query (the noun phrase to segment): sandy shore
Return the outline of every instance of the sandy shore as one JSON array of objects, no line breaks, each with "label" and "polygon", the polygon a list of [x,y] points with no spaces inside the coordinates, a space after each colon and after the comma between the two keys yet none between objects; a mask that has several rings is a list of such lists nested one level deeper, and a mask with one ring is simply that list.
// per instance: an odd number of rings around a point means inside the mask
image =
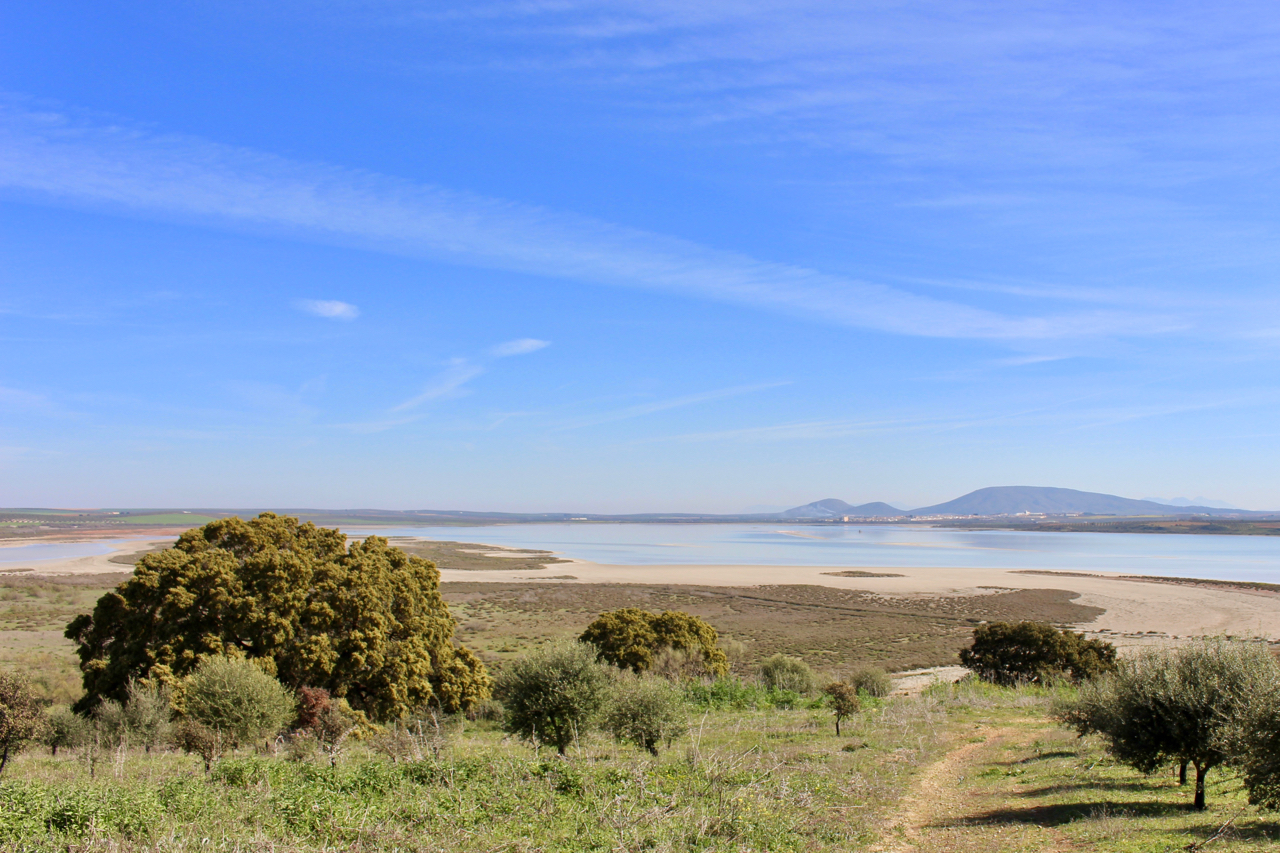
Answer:
[{"label": "sandy shore", "polygon": [[61,541],[79,542],[96,541],[112,549],[110,553],[57,560],[45,560],[25,562],[0,562],[0,573],[13,572],[40,574],[85,574],[131,572],[130,565],[110,561],[113,556],[144,551],[159,545],[171,544],[177,536],[170,535],[163,537],[130,538],[126,540],[88,540],[84,539],[16,541],[0,544],[0,550],[32,544],[55,544]]},{"label": "sandy shore", "polygon": [[[839,577],[829,573],[847,571],[848,567],[728,565],[610,565],[571,560],[539,570],[470,571],[442,570],[442,580],[449,582],[519,582],[673,584],[737,587],[784,584],[807,584],[868,591],[894,597],[970,596],[1002,589],[1066,589],[1080,594],[1079,603],[1104,609],[1103,615],[1078,627],[1092,634],[1128,635],[1127,645],[1145,631],[1166,637],[1227,634],[1280,640],[1280,595],[1239,590],[1135,580],[1114,575],[1026,574],[1001,569],[912,567],[864,568],[860,570],[897,577]],[[126,564],[109,562],[112,554],[142,551],[174,537],[108,542],[115,550],[110,554],[51,561],[0,564],[0,572],[28,568],[37,574],[77,574],[128,571]]]},{"label": "sandy shore", "polygon": [[[1002,589],[1066,589],[1080,594],[1079,603],[1103,608],[1106,613],[1079,627],[1090,633],[1129,635],[1151,632],[1170,637],[1224,634],[1280,639],[1280,596],[1231,590],[1123,579],[1118,575],[1028,575],[1002,569],[913,567],[861,568],[869,572],[901,575],[897,577],[839,577],[827,573],[845,571],[847,567],[724,565],[608,565],[576,561],[547,568],[541,576],[572,575],[574,579],[557,582],[590,583],[688,584],[714,586],[750,586],[780,584],[808,584],[870,591],[894,597],[970,596]],[[518,572],[443,571],[442,580],[506,582],[540,580],[538,573]]]}]

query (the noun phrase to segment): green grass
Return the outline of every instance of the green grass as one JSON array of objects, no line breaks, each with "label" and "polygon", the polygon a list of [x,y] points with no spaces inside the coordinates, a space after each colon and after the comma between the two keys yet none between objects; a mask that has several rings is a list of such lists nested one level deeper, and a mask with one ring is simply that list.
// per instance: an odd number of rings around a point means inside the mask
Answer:
[{"label": "green grass", "polygon": [[1162,853],[1206,840],[1231,819],[1233,828],[1209,848],[1227,853],[1257,850],[1280,834],[1275,818],[1246,805],[1238,780],[1228,771],[1213,772],[1207,811],[1189,810],[1190,791],[1177,786],[1171,772],[1148,778],[1110,760],[1095,741],[1078,739],[1047,718],[1052,690],[1013,690],[968,683],[931,689],[925,695],[870,703],[837,737],[826,709],[708,710],[690,705],[692,733],[656,759],[592,734],[565,759],[506,738],[494,724],[450,721],[441,753],[395,762],[359,742],[337,764],[291,761],[266,749],[224,759],[207,777],[196,759],[178,753],[102,752],[91,779],[85,753],[26,753],[13,760],[0,788],[0,849],[36,851],[318,851],[327,850],[476,851],[872,851],[900,839],[916,850],[993,853],[1056,850]]}]

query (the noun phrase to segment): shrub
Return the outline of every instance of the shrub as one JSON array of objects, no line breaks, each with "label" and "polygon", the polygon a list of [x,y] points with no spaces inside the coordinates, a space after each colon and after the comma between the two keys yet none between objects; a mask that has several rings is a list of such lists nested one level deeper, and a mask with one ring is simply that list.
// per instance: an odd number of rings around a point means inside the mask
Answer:
[{"label": "shrub", "polygon": [[505,714],[505,710],[502,704],[498,700],[490,698],[475,703],[466,715],[469,720],[475,721],[498,722],[503,721]]},{"label": "shrub", "polygon": [[856,692],[865,692],[869,697],[882,698],[888,696],[892,689],[892,681],[889,675],[881,668],[873,666],[863,666],[854,670],[845,680]]},{"label": "shrub", "polygon": [[185,683],[185,718],[218,733],[228,746],[233,747],[279,731],[294,717],[295,701],[280,683],[249,661],[223,657],[211,657],[202,659]]},{"label": "shrub", "polygon": [[668,746],[688,731],[688,726],[684,703],[678,691],[668,682],[652,678],[634,678],[621,682],[616,689],[604,718],[603,728],[621,742],[629,742],[653,755],[658,755],[658,745],[662,743]]},{"label": "shrub", "polygon": [[74,708],[84,714],[106,699],[124,702],[129,679],[152,679],[172,684],[189,674],[200,658],[247,654],[291,688],[307,685],[325,688],[378,719],[395,719],[411,708],[431,702],[453,713],[489,695],[490,681],[483,664],[465,648],[454,644],[455,622],[439,592],[439,573],[432,563],[389,546],[387,539],[372,536],[349,546],[343,533],[268,512],[253,519],[225,518],[183,533],[173,548],[145,555],[136,565],[132,578],[100,598],[92,614],[77,616],[67,627],[66,636],[77,644],[86,695]]},{"label": "shrub", "polygon": [[129,731],[126,713],[123,705],[115,700],[105,700],[96,707],[93,712],[93,720],[94,732],[98,741],[104,746],[114,748],[127,744],[129,737]]},{"label": "shrub", "polygon": [[134,742],[142,745],[147,753],[170,740],[172,708],[169,688],[164,685],[134,681],[127,686],[127,701],[124,707],[125,723]]},{"label": "shrub", "polygon": [[578,642],[561,642],[538,650],[509,664],[499,675],[497,682],[499,696],[506,710],[505,726],[508,731],[537,744],[551,744],[562,756],[575,740],[593,724],[606,700],[613,677],[611,671],[597,661],[598,650],[593,646]]},{"label": "shrub", "polygon": [[760,662],[759,675],[763,685],[772,690],[791,691],[803,695],[814,691],[818,683],[818,678],[810,666],[802,660],[780,654],[776,654]]},{"label": "shrub", "polygon": [[2,774],[11,754],[16,754],[35,733],[41,720],[39,704],[31,691],[27,680],[11,672],[0,672],[0,774]]},{"label": "shrub", "polygon": [[981,625],[975,629],[972,646],[959,652],[961,663],[983,679],[1001,685],[1042,682],[1053,675],[1068,676],[1077,681],[1094,677],[1115,667],[1116,655],[1114,646],[1103,641],[1086,639],[1083,634],[1059,630],[1046,623],[1025,621],[1016,623],[996,622]]},{"label": "shrub", "polygon": [[298,691],[296,726],[300,733],[312,737],[317,748],[328,757],[331,766],[335,766],[349,736],[358,729],[363,721],[362,716],[354,712],[344,700],[333,700],[324,688],[303,688]]},{"label": "shrub", "polygon": [[56,756],[58,749],[72,749],[83,745],[89,737],[89,724],[84,718],[76,714],[66,705],[46,709],[43,723],[38,732],[38,741],[49,748],[52,755]]},{"label": "shrub", "polygon": [[668,649],[700,655],[705,672],[713,676],[725,675],[729,671],[725,652],[718,647],[718,631],[702,619],[681,611],[667,611],[657,614],[634,608],[624,608],[603,613],[586,628],[579,640],[594,646],[601,661],[638,673],[644,673],[650,669],[661,650]]},{"label": "shrub", "polygon": [[857,689],[848,683],[842,682],[833,682],[824,689],[824,693],[830,698],[831,706],[835,719],[836,735],[840,735],[840,724],[843,719],[857,713],[860,709],[861,704]]},{"label": "shrub", "polygon": [[213,728],[193,719],[184,719],[173,729],[174,744],[189,754],[195,754],[201,757],[206,773],[210,772],[213,765],[231,746],[221,730]]},{"label": "shrub", "polygon": [[1244,717],[1248,699],[1275,690],[1280,682],[1280,671],[1271,655],[1259,644],[1214,639],[1195,641],[1181,648],[1145,650],[1133,659],[1121,661],[1111,674],[1083,685],[1076,700],[1058,707],[1055,716],[1081,734],[1096,733],[1104,737],[1114,758],[1143,772],[1152,772],[1169,762],[1188,763],[1196,767],[1195,809],[1205,808],[1205,779],[1208,772],[1228,757],[1231,723]]}]

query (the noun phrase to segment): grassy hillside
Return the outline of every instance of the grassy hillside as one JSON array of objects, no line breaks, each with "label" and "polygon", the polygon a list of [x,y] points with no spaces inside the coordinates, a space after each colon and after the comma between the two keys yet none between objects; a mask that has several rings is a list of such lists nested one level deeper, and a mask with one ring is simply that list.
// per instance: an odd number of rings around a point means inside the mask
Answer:
[{"label": "grassy hillside", "polygon": [[171,753],[147,756],[137,751],[100,754],[92,779],[85,753],[26,753],[14,761],[0,786],[0,847],[33,851],[360,850],[445,851],[980,851],[986,853],[1057,850],[1156,853],[1203,842],[1231,823],[1212,851],[1256,851],[1280,829],[1272,818],[1245,805],[1238,782],[1227,773],[1214,774],[1207,812],[1188,811],[1189,793],[1168,774],[1147,778],[1111,762],[1093,742],[1078,740],[1046,719],[1049,692],[941,684],[919,696],[893,698],[863,710],[838,738],[825,709],[691,709],[692,734],[655,759],[595,735],[563,760],[503,737],[493,724],[450,720],[432,749],[394,761],[361,742],[332,767],[321,761],[291,761],[269,746],[222,761],[207,778],[197,758]]}]

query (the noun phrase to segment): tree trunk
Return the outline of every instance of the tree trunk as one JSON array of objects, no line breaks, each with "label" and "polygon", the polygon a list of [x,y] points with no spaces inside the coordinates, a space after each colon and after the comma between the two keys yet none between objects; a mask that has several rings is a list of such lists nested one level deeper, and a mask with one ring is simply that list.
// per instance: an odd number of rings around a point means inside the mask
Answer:
[{"label": "tree trunk", "polygon": [[1206,808],[1205,793],[1205,778],[1209,769],[1208,765],[1202,766],[1198,762],[1195,764],[1196,774],[1196,783],[1195,796],[1193,808],[1196,810],[1201,811]]},{"label": "tree trunk", "polygon": [[3,752],[0,756],[0,775],[3,775],[3,772],[6,766],[9,755],[9,745],[7,741],[3,748]]},{"label": "tree trunk", "polygon": [[1182,760],[1179,765],[1178,777],[1180,786],[1185,786],[1187,782],[1187,775],[1188,761],[1186,760]]},{"label": "tree trunk", "polygon": [[837,736],[841,735],[840,734],[840,718],[838,715],[835,719],[835,727]]}]

